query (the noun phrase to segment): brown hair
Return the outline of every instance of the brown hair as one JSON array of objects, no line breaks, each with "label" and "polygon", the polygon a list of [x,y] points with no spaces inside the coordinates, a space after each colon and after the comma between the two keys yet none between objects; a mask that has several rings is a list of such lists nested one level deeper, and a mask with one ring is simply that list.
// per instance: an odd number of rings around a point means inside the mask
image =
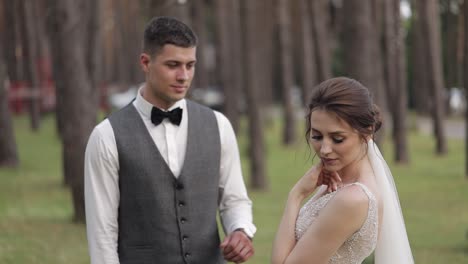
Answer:
[{"label": "brown hair", "polygon": [[174,18],[161,16],[162,17],[154,17],[146,26],[144,33],[143,48],[143,52],[147,53],[151,56],[155,55],[167,44],[171,44],[176,46],[185,48],[194,47],[197,45],[197,37],[190,27],[182,22]]},{"label": "brown hair", "polygon": [[311,130],[311,115],[313,111],[318,109],[327,111],[335,114],[341,119],[348,123],[352,128],[356,129],[363,139],[368,136],[373,136],[380,129],[382,122],[379,109],[374,103],[368,89],[358,81],[345,77],[335,77],[327,80],[321,83],[315,88],[308,107],[308,112],[306,118],[306,140],[309,142]]}]

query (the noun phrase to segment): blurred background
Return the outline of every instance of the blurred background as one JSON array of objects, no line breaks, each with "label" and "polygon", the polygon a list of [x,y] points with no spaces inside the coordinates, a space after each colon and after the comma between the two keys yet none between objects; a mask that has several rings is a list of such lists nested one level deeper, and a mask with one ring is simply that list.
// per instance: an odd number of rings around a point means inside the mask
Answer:
[{"label": "blurred background", "polygon": [[[455,0],[0,0],[0,263],[89,263],[85,231],[83,191],[83,161],[86,144],[93,127],[110,113],[131,101],[144,78],[139,66],[143,27],[152,17],[161,15],[177,17],[191,26],[198,36],[196,75],[188,97],[226,114],[238,135],[245,181],[254,204],[254,216],[258,231],[254,240],[256,255],[247,263],[268,263],[273,239],[289,189],[311,164],[313,154],[304,140],[304,107],[315,85],[333,76],[347,76],[357,79],[369,88],[385,117],[384,125],[377,139],[394,174],[416,263],[468,263],[468,178],[466,88],[468,76],[468,1]],[[372,256],[365,262],[372,263]]]}]

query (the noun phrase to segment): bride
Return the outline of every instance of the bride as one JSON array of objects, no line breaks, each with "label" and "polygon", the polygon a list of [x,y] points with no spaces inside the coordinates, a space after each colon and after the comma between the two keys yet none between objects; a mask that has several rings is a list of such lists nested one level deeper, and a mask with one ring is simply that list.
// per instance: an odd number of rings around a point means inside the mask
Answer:
[{"label": "bride", "polygon": [[[319,163],[309,169],[290,191],[282,218],[273,244],[272,263],[330,263],[359,264],[375,250],[375,264],[409,264],[414,263],[399,202],[398,196],[392,176],[373,138],[381,125],[381,120],[377,106],[373,104],[368,89],[355,80],[339,76],[323,82],[315,90],[308,108],[306,137],[320,159]],[[314,195],[301,207],[302,203],[312,192]]]}]

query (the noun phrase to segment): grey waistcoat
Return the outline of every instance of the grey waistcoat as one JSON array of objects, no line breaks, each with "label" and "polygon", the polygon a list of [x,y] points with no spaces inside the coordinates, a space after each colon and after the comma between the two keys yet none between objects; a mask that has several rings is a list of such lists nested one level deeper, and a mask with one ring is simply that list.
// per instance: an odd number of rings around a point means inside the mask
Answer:
[{"label": "grey waistcoat", "polygon": [[219,248],[220,243],[216,220],[217,213],[220,159],[220,138],[216,118],[212,110],[187,100],[187,110],[183,114],[188,114],[188,137],[184,164],[178,179],[175,178],[156,146],[135,107],[131,104],[109,117],[115,136],[119,159],[119,178],[120,200],[118,212],[118,252],[121,264],[188,263],[210,264],[225,263]]}]

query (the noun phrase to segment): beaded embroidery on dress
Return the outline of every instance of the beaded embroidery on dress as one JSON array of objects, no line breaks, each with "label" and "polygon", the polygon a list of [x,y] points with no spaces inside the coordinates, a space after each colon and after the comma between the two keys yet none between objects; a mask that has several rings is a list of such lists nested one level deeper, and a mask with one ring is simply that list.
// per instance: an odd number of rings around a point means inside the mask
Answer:
[{"label": "beaded embroidery on dress", "polygon": [[331,258],[328,264],[359,264],[372,253],[375,248],[377,243],[378,227],[378,215],[377,200],[370,190],[364,185],[358,182],[350,184],[344,186],[337,191],[326,194],[315,200],[312,198],[301,208],[296,222],[295,233],[296,241],[298,241],[307,230],[307,229],[320,213],[320,212],[335,195],[342,189],[352,185],[356,185],[360,186],[369,198],[369,205],[367,218],[360,229],[347,239],[343,244]]}]

